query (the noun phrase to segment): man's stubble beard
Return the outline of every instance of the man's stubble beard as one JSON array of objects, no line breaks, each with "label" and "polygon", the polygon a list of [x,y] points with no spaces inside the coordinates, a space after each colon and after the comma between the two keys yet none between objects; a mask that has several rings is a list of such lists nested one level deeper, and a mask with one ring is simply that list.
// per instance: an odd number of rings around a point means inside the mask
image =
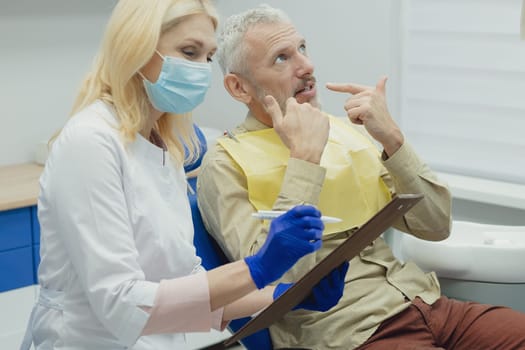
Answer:
[{"label": "man's stubble beard", "polygon": [[[262,88],[256,87],[256,96],[258,100],[261,104],[266,112],[267,113],[269,114],[268,108],[264,102],[264,98],[268,95],[270,95]],[[286,102],[289,97],[281,98],[282,97],[277,97],[274,95],[272,95],[275,99],[279,106],[283,115],[284,116],[286,112]],[[311,104],[320,110],[322,110],[322,104],[319,96],[317,94],[316,96],[313,100],[314,103],[306,102]],[[254,86],[256,86],[255,83]]]}]

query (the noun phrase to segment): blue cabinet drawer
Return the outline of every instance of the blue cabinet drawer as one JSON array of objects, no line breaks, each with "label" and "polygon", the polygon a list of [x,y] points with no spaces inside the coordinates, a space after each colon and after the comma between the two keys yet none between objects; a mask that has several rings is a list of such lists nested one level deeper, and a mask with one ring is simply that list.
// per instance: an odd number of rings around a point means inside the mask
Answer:
[{"label": "blue cabinet drawer", "polygon": [[0,212],[0,252],[12,249],[28,246],[32,244],[31,208],[20,208],[22,209],[17,209]]},{"label": "blue cabinet drawer", "polygon": [[40,242],[40,227],[37,215],[37,206],[33,206],[29,209],[31,209],[31,219],[33,238],[33,244],[39,244]]},{"label": "blue cabinet drawer", "polygon": [[35,284],[34,283],[33,252],[33,247],[24,247],[26,248],[13,249],[8,251],[0,252],[0,292],[6,291]]}]

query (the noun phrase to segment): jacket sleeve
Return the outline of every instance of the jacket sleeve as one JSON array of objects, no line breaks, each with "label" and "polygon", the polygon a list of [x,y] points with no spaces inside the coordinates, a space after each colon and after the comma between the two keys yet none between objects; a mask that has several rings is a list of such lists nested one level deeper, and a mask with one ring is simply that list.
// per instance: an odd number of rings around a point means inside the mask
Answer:
[{"label": "jacket sleeve", "polygon": [[[287,210],[294,206],[302,204],[318,205],[319,200],[326,173],[326,169],[318,165],[310,163],[306,161],[290,158],[288,164],[279,195],[273,207],[274,210]],[[283,276],[279,282],[294,282],[300,279],[304,274],[312,269],[319,261],[321,256],[318,252],[314,252],[303,257]]]},{"label": "jacket sleeve", "polygon": [[398,151],[389,158],[383,153],[383,163],[388,171],[384,173],[383,179],[393,194],[410,193],[422,193],[425,197],[400,220],[395,223],[395,228],[423,239],[432,240],[443,240],[449,236],[451,227],[451,195],[446,184],[441,182],[431,170],[417,155],[409,144],[405,142]]}]

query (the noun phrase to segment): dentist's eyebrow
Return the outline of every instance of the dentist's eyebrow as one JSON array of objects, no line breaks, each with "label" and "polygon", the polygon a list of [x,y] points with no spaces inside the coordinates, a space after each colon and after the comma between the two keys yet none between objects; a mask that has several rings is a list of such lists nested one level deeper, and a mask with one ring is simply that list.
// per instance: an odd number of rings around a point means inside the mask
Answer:
[{"label": "dentist's eyebrow", "polygon": [[187,38],[181,43],[185,45],[192,44],[193,44],[197,46],[203,47],[204,45],[203,41],[195,38]]},{"label": "dentist's eyebrow", "polygon": [[[202,40],[195,38],[187,38],[179,45],[183,47],[188,46],[194,46],[198,48],[198,49],[202,49],[206,46],[204,42]],[[217,45],[213,44],[210,49],[210,52],[214,55],[217,50]]]}]

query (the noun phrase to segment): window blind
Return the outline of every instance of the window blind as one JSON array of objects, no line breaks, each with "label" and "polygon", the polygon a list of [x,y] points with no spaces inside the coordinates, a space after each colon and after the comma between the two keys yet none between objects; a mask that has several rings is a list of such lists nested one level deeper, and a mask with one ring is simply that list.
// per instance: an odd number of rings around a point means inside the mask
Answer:
[{"label": "window blind", "polygon": [[525,42],[519,38],[521,0],[406,0],[402,3],[401,78],[400,123],[409,141],[433,169],[439,171],[521,184],[525,184]]}]

